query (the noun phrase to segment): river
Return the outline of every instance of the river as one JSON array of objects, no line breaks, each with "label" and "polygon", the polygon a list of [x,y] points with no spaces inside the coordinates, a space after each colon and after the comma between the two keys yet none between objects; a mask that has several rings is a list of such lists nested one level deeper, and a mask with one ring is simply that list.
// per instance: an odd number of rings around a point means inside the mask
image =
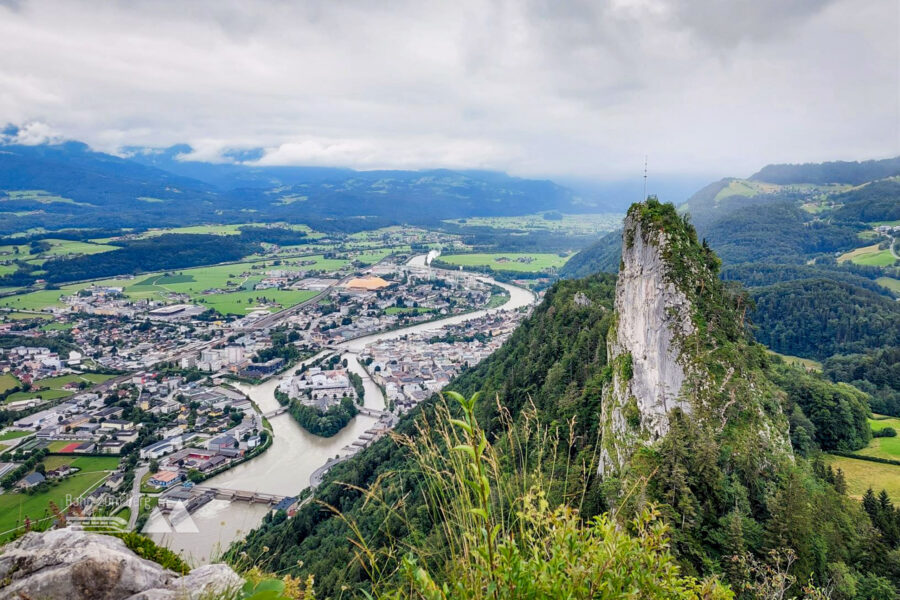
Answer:
[{"label": "river", "polygon": [[[312,435],[300,427],[287,412],[270,419],[274,436],[273,445],[261,455],[206,481],[204,485],[239,490],[263,492],[289,496],[296,495],[308,486],[310,475],[330,458],[343,454],[343,449],[376,423],[376,418],[359,415],[334,437],[324,438]],[[215,562],[233,541],[242,537],[258,525],[269,509],[266,505],[213,500],[190,515],[197,531],[183,523],[177,528],[191,531],[160,533],[148,533],[169,529],[156,518],[150,521],[144,530],[156,541],[178,552],[193,566]],[[478,277],[484,281],[501,286],[510,294],[509,300],[500,307],[450,317],[389,332],[374,334],[337,345],[348,362],[348,370],[362,376],[365,389],[365,407],[384,410],[384,399],[380,390],[357,361],[357,354],[369,343],[397,338],[407,334],[434,330],[446,325],[459,323],[504,309],[514,309],[532,304],[536,298],[531,292],[518,287],[497,282],[488,277]],[[274,377],[258,385],[233,384],[248,395],[264,414],[280,406],[273,395],[281,377]],[[425,256],[413,257],[409,264],[423,267]],[[307,362],[316,360],[322,353]]]}]

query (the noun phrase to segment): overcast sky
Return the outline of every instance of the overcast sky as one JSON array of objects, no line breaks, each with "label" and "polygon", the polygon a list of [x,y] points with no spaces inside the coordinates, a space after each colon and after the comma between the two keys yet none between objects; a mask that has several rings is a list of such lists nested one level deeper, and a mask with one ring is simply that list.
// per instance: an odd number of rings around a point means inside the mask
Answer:
[{"label": "overcast sky", "polygon": [[900,4],[895,0],[722,0],[469,1],[307,1],[303,2],[0,0],[0,121],[25,126],[18,141],[37,142],[49,136],[81,140],[108,152],[126,145],[166,146],[184,141],[196,148],[196,158],[214,159],[227,149],[264,147],[263,164],[335,165],[362,168],[470,167],[499,169],[522,175],[621,178],[639,173],[646,153],[653,173],[748,175],[765,163],[877,158],[900,154]]}]

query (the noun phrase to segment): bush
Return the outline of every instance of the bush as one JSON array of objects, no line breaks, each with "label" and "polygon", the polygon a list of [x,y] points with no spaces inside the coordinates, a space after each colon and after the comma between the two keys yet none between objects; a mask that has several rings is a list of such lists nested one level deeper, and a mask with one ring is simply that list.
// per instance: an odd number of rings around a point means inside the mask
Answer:
[{"label": "bush", "polygon": [[879,430],[873,430],[873,438],[890,437],[897,437],[897,432],[894,428],[890,427],[885,427]]}]

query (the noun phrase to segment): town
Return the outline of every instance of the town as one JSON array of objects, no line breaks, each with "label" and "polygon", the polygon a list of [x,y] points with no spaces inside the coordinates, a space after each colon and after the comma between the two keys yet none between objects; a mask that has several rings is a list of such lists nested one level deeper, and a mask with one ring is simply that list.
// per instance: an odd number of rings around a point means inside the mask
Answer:
[{"label": "town", "polygon": [[[274,435],[269,419],[288,412],[315,435],[332,435],[358,414],[374,421],[314,474],[306,485],[314,485],[328,467],[351,456],[386,433],[401,415],[444,387],[460,370],[473,366],[497,349],[527,313],[527,309],[495,310],[510,300],[508,289],[482,275],[437,269],[400,253],[359,269],[348,263],[316,270],[280,265],[253,272],[234,272],[236,282],[252,281],[252,306],[242,315],[226,315],[209,310],[202,302],[223,290],[205,290],[199,300],[179,291],[134,296],[129,278],[88,284],[60,297],[60,305],[48,309],[39,318],[12,320],[0,324],[0,333],[21,343],[0,351],[4,408],[15,416],[0,436],[0,480],[5,494],[53,498],[41,509],[22,516],[5,514],[0,536],[48,525],[68,516],[118,516],[126,529],[143,529],[156,512],[188,514],[216,498],[263,502],[287,510],[297,502],[303,484],[290,496],[214,488],[203,482],[261,454],[271,446]],[[275,395],[283,407],[266,413],[239,388],[278,377]],[[269,305],[266,295],[304,290],[308,297],[280,311]],[[300,409],[328,420],[330,429],[322,432],[297,416]],[[462,320],[422,332],[415,327],[450,318]],[[342,407],[350,407],[342,421],[331,416]],[[174,272],[167,275],[169,282],[184,276]],[[364,405],[365,386],[370,385],[368,405]],[[488,311],[465,319],[466,312]],[[348,357],[358,368],[348,368]]]}]

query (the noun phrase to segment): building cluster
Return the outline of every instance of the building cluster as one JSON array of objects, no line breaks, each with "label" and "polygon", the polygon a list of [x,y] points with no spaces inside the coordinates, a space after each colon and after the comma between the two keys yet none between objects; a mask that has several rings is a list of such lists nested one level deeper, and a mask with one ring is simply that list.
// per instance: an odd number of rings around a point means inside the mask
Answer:
[{"label": "building cluster", "polygon": [[408,410],[445,386],[464,368],[473,366],[499,348],[521,319],[523,315],[516,311],[501,311],[457,325],[448,326],[432,332],[410,335],[397,339],[383,341],[367,346],[360,358],[376,383],[384,389],[387,399],[400,411]]},{"label": "building cluster", "polygon": [[[33,384],[39,380],[71,373],[76,373],[81,364],[82,356],[78,351],[69,352],[63,356],[45,347],[18,346],[5,350],[0,349],[0,373],[12,374],[20,382],[24,384]],[[77,389],[77,384],[73,384],[73,389]]]},{"label": "building cluster", "polygon": [[323,411],[336,404],[344,397],[355,398],[356,392],[347,372],[342,369],[331,369],[325,370],[320,367],[313,367],[301,373],[283,378],[279,385],[279,390],[292,398],[296,398],[303,404],[314,407]]}]

